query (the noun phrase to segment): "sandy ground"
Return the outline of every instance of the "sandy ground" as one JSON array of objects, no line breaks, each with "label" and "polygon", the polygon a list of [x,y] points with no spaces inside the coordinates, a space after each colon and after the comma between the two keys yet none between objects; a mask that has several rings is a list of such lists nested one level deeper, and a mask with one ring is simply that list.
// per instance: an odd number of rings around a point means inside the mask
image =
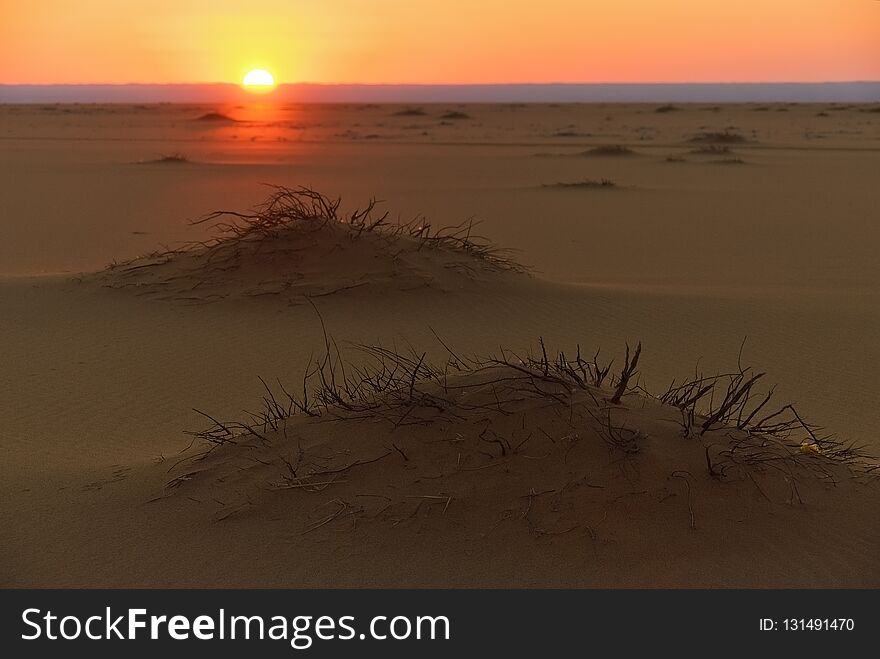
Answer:
[{"label": "sandy ground", "polygon": [[[623,399],[623,415],[640,439],[636,455],[611,451],[585,418],[566,422],[532,401],[514,402],[516,424],[500,412],[488,422],[511,438],[528,426],[536,436],[518,452],[483,445],[484,418],[448,419],[424,426],[355,419],[335,423],[296,417],[256,449],[223,446],[202,461],[186,432],[207,426],[193,407],[226,420],[260,407],[261,378],[298,386],[304,368],[325,348],[319,318],[303,295],[310,294],[337,342],[408,346],[444,359],[435,333],[457,352],[471,354],[534,347],[539,336],[562,350],[602,348],[619,369],[624,341],[643,341],[642,384],[654,392],[700,367],[707,372],[730,370],[746,335],[745,360],[770,372],[780,403],[793,401],[808,418],[876,450],[880,305],[871,211],[880,137],[876,107],[700,105],[658,113],[655,106],[425,106],[417,115],[396,107],[2,107],[0,286],[0,439],[4,467],[0,498],[0,581],[5,585],[170,585],[878,586],[879,492],[869,480],[835,472],[836,486],[798,471],[788,475],[711,477],[703,451],[722,451],[727,438],[681,438],[675,410],[638,394]],[[294,285],[272,289],[284,274],[272,260],[251,260],[244,279],[213,281],[215,302],[191,279],[167,297],[147,285],[118,287],[119,274],[78,275],[208,233],[185,221],[216,208],[244,209],[267,195],[258,182],[312,185],[353,205],[375,194],[396,219],[425,213],[435,226],[480,216],[480,233],[515,249],[537,274],[463,273],[458,255],[425,253],[393,263],[355,243],[304,262]],[[282,477],[295,445],[335,474],[327,486]],[[700,153],[702,133],[727,133],[729,153]],[[607,177],[615,187],[545,187]],[[606,145],[625,145],[632,154],[590,153]],[[187,163],[149,162],[179,151]],[[198,119],[216,110],[238,121]]]}]

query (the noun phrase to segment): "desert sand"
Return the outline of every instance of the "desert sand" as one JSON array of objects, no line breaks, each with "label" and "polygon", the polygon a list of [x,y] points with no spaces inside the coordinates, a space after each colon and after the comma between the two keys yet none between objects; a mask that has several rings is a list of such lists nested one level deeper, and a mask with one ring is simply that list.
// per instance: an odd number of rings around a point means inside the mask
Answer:
[{"label": "desert sand", "polygon": [[[880,486],[876,479],[879,376],[880,270],[876,267],[875,178],[880,155],[880,116],[876,105],[723,105],[267,106],[0,106],[0,314],[0,448],[0,584],[7,586],[172,586],[877,587],[880,583]],[[765,371],[754,387],[724,411],[725,395]],[[322,191],[327,197],[303,197],[296,186]],[[279,191],[275,206],[248,210]],[[237,212],[192,222],[218,209]],[[714,383],[694,404],[687,397]]]}]

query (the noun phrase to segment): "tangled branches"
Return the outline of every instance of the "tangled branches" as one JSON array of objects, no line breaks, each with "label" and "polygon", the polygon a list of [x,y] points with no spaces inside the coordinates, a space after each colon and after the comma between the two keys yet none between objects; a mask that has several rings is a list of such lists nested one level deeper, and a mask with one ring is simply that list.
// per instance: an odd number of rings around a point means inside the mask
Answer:
[{"label": "tangled branches", "polygon": [[344,215],[340,210],[342,201],[339,197],[332,199],[308,187],[268,186],[273,190],[268,199],[248,212],[221,210],[215,211],[193,222],[194,225],[212,223],[218,234],[208,241],[192,244],[197,248],[214,249],[231,246],[243,241],[276,239],[290,231],[317,231],[329,226],[343,226],[350,229],[350,239],[355,240],[365,233],[379,235],[391,242],[395,239],[408,238],[418,242],[418,249],[426,248],[464,253],[496,269],[509,271],[524,272],[525,268],[510,258],[509,251],[495,247],[484,237],[474,234],[476,222],[470,220],[458,225],[435,228],[420,215],[409,222],[389,222],[389,212],[377,213],[378,200],[373,198],[363,207]]},{"label": "tangled branches", "polygon": [[[285,420],[296,415],[337,418],[367,418],[385,420],[395,429],[407,425],[466,419],[476,413],[486,418],[513,414],[517,404],[529,399],[544,401],[574,418],[574,408],[611,450],[628,454],[637,453],[646,435],[611,416],[625,405],[626,396],[645,391],[633,383],[641,351],[641,344],[631,353],[627,345],[623,368],[614,376],[610,376],[611,364],[601,365],[598,351],[591,361],[583,357],[579,346],[573,359],[560,350],[551,357],[542,339],[536,352],[522,355],[502,350],[499,356],[484,358],[463,358],[444,345],[449,356],[444,363],[430,362],[426,352],[400,351],[379,346],[359,345],[353,347],[364,357],[356,363],[344,359],[337,345],[324,330],[325,354],[310,363],[303,374],[299,396],[291,393],[279,381],[277,394],[263,381],[262,410],[250,414],[250,421],[221,422],[203,413],[214,425],[193,434],[215,446],[237,441],[241,436],[253,436],[264,442],[269,431],[283,430]],[[721,445],[706,443],[706,466],[711,477],[722,478],[731,467],[781,469],[791,476],[792,465],[804,465],[830,479],[829,461],[872,468],[865,461],[868,457],[859,447],[842,443],[804,420],[790,403],[771,413],[765,413],[774,391],[759,395],[753,390],[764,374],[740,367],[736,372],[694,379],[670,386],[657,400],[681,411],[684,434],[701,436],[722,431],[728,439]],[[503,457],[513,450],[511,443],[499,442],[488,426],[480,437],[482,441],[497,445]],[[610,390],[602,389],[610,379]]]}]

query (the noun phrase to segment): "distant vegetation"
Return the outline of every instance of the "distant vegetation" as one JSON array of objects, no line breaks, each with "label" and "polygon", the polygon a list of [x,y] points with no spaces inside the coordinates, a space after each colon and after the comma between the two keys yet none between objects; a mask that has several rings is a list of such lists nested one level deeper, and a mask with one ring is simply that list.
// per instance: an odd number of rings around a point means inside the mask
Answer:
[{"label": "distant vegetation", "polygon": [[428,114],[421,108],[406,108],[393,113],[393,116],[409,117],[416,116],[425,116]]},{"label": "distant vegetation", "polygon": [[441,117],[441,119],[446,120],[461,120],[473,118],[471,116],[465,113],[458,111],[450,111],[445,113]]},{"label": "distant vegetation", "polygon": [[601,145],[592,148],[582,154],[586,156],[610,156],[614,157],[635,155],[635,152],[631,149],[622,145]]},{"label": "distant vegetation", "polygon": [[720,144],[710,144],[698,147],[691,150],[690,153],[701,155],[724,155],[734,153],[728,146]]},{"label": "distant vegetation", "polygon": [[190,161],[184,154],[176,153],[169,154],[161,156],[156,162],[167,163],[186,163]]},{"label": "distant vegetation", "polygon": [[198,117],[196,121],[217,122],[236,122],[236,120],[229,116],[222,113],[216,112],[208,112]]},{"label": "distant vegetation", "polygon": [[187,156],[178,152],[165,154],[153,160],[141,161],[141,164],[185,164],[190,162]]},{"label": "distant vegetation", "polygon": [[690,138],[689,141],[693,143],[720,144],[739,144],[747,142],[746,138],[738,133],[728,130],[715,132],[702,132]]},{"label": "distant vegetation", "polygon": [[552,137],[590,137],[592,134],[584,132],[579,132],[575,130],[566,129],[564,130],[560,130],[552,134]]},{"label": "distant vegetation", "polygon": [[598,180],[588,179],[575,182],[562,182],[551,184],[546,184],[542,187],[549,188],[574,189],[612,189],[618,187],[611,179],[603,178]]}]

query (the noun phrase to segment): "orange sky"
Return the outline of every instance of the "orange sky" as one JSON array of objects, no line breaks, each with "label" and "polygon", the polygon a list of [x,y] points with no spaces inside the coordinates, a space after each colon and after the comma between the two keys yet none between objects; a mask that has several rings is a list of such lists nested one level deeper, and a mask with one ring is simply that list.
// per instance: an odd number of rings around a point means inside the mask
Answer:
[{"label": "orange sky", "polygon": [[249,68],[268,68],[279,82],[432,83],[547,82],[809,81],[880,80],[880,2],[873,0],[208,0],[0,0],[0,83],[238,82]]}]

